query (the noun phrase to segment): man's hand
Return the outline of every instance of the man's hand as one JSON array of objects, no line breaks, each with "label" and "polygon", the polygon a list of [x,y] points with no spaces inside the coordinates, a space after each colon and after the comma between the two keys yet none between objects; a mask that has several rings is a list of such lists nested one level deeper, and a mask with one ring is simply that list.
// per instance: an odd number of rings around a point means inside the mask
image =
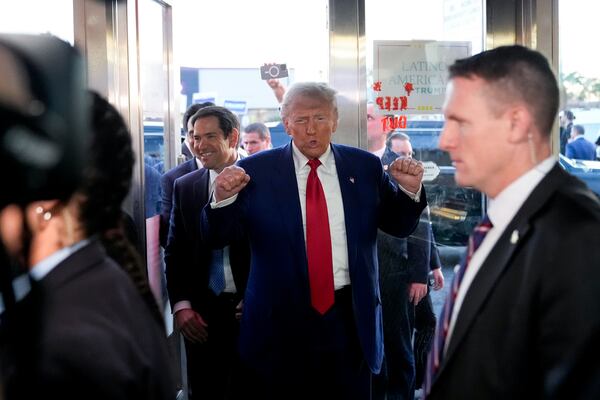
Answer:
[{"label": "man's hand", "polygon": [[215,180],[215,201],[218,202],[231,197],[237,194],[246,186],[250,179],[250,176],[245,173],[244,169],[234,165],[227,167],[219,174]]},{"label": "man's hand", "polygon": [[208,338],[207,326],[200,314],[191,309],[183,309],[176,312],[175,317],[177,325],[184,337],[193,343],[205,343]]},{"label": "man's hand", "polygon": [[422,162],[409,158],[398,158],[390,164],[387,171],[393,177],[396,182],[409,192],[416,194],[419,190],[421,188],[424,170]]},{"label": "man's hand", "polygon": [[433,276],[434,280],[433,289],[437,291],[438,290],[442,289],[444,286],[444,277],[441,268],[437,268],[432,271]]},{"label": "man's hand", "polygon": [[427,286],[426,284],[416,283],[411,283],[409,290],[409,301],[415,305],[416,306],[427,294]]}]

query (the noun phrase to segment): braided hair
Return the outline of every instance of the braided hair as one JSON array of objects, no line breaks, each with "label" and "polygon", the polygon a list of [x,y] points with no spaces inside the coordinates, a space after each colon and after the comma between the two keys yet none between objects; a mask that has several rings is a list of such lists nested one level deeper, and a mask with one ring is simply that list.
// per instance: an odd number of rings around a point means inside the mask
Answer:
[{"label": "braided hair", "polygon": [[155,299],[150,289],[144,269],[141,257],[125,234],[123,213],[121,205],[130,190],[134,160],[131,137],[123,118],[112,105],[98,94],[90,91],[91,102],[91,134],[90,150],[87,155],[87,164],[84,170],[84,179],[77,192],[80,198],[80,218],[87,236],[98,235],[108,254],[130,277],[150,309],[161,325],[163,324],[162,317]]}]

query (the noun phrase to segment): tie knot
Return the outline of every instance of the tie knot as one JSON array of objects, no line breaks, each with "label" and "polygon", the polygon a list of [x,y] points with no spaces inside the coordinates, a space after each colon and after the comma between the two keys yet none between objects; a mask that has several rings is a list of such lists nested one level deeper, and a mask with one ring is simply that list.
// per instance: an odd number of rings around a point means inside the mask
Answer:
[{"label": "tie knot", "polygon": [[321,163],[319,159],[310,159],[307,164],[309,165],[312,171],[316,171],[316,170],[321,164]]}]

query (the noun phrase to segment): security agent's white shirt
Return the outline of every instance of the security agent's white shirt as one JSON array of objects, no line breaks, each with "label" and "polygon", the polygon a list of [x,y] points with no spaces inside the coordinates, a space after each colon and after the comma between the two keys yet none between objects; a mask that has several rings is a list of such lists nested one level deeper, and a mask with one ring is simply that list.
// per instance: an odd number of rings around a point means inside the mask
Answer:
[{"label": "security agent's white shirt", "polygon": [[549,157],[540,163],[513,182],[494,198],[490,200],[487,214],[493,226],[488,232],[480,246],[473,255],[459,287],[451,318],[447,337],[445,341],[444,355],[448,348],[460,309],[470,286],[490,252],[498,241],[503,232],[535,188],[553,167],[556,161],[553,157]]}]

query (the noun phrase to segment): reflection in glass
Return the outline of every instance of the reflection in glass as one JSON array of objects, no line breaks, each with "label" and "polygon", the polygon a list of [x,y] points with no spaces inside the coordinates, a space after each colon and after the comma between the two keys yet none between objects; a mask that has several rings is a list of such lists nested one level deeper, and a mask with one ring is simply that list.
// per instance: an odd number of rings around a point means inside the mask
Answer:
[{"label": "reflection in glass", "polygon": [[153,0],[144,0],[139,2],[139,28],[140,82],[141,86],[144,138],[145,199],[145,217],[149,218],[160,213],[160,200],[161,196],[160,179],[161,175],[164,171],[165,155],[165,135],[164,130],[165,104],[168,104],[168,78],[165,67],[164,46],[163,6]]}]

